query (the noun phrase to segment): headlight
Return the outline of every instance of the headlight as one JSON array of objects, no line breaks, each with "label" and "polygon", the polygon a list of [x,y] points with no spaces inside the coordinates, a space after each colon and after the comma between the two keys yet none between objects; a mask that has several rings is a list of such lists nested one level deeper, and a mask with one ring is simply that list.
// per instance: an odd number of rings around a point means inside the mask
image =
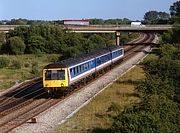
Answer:
[{"label": "headlight", "polygon": [[64,85],[65,84],[61,83],[61,87],[64,87]]}]

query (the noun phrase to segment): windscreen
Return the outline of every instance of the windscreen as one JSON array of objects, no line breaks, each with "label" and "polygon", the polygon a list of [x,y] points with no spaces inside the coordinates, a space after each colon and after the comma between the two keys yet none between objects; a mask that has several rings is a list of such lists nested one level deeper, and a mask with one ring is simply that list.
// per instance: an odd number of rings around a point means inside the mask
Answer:
[{"label": "windscreen", "polygon": [[45,80],[65,80],[65,70],[47,70],[45,74]]}]

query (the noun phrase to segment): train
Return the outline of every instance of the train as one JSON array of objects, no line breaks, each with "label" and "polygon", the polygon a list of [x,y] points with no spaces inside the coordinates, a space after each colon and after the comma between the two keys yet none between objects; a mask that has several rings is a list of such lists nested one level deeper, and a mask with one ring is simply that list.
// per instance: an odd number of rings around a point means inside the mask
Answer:
[{"label": "train", "polygon": [[43,68],[43,88],[49,92],[53,93],[59,90],[65,90],[74,86],[91,76],[93,75],[93,76],[97,74],[108,67],[110,67],[120,61],[123,60],[124,52],[124,48],[121,46],[113,45],[106,48],[101,49],[92,53],[84,55],[80,57],[76,58],[72,58],[64,60],[49,64]]}]

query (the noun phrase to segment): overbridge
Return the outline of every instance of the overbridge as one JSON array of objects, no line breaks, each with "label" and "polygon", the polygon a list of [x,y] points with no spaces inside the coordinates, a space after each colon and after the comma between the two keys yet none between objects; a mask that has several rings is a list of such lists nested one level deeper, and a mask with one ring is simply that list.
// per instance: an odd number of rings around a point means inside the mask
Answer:
[{"label": "overbridge", "polygon": [[[60,25],[60,27],[69,29],[70,32],[83,33],[115,33],[116,37],[116,44],[119,45],[120,41],[120,32],[147,32],[162,33],[171,29],[172,27],[172,25],[151,25],[135,26],[137,27],[133,26],[133,27],[129,25],[91,25],[87,26],[77,25]],[[13,30],[15,27],[22,26],[20,25],[0,25],[0,32],[9,32],[9,30]],[[30,26],[28,25],[22,25],[24,26]]]},{"label": "overbridge", "polygon": [[158,33],[162,33],[171,29],[173,27],[170,25],[153,25],[139,26],[133,27],[129,25],[122,25],[118,26],[114,25],[91,25],[89,26],[67,26],[68,29],[70,29],[70,32],[83,33],[115,33],[116,37],[116,45],[119,45],[120,43],[120,36],[121,36],[120,32],[149,32]]},{"label": "overbridge", "polygon": [[153,25],[139,26],[133,27],[129,25],[121,25],[117,26],[113,25],[91,25],[89,26],[67,26],[67,28],[72,30],[73,32],[80,33],[110,33],[119,32],[117,31],[122,32],[161,32],[159,33],[164,32],[169,30],[173,27],[170,25]]}]

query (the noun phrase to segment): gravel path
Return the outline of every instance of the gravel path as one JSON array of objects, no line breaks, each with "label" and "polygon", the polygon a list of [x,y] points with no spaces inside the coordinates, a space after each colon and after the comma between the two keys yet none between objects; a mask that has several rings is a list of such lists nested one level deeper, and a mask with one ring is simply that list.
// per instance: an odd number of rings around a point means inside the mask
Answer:
[{"label": "gravel path", "polygon": [[[130,59],[114,69],[110,72],[106,74],[89,85],[85,87],[59,103],[42,113],[38,116],[36,117],[37,121],[37,123],[28,123],[28,122],[13,130],[12,132],[15,133],[51,133],[55,131],[55,130],[60,124],[64,123],[64,122],[81,108],[88,103],[97,95],[101,92],[116,80],[132,68],[137,64],[146,56],[146,52],[140,52]],[[148,45],[144,50],[148,52],[152,49]]]}]

